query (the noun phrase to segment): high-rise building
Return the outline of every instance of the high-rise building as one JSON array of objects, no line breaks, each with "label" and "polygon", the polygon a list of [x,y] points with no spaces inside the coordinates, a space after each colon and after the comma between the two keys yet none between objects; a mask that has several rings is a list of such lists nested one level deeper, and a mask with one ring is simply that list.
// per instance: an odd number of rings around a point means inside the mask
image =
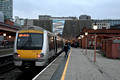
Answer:
[{"label": "high-rise building", "polygon": [[7,19],[12,19],[13,11],[13,0],[0,0],[0,11],[4,14]]},{"label": "high-rise building", "polygon": [[2,12],[0,10],[0,22],[4,22],[4,16]]}]

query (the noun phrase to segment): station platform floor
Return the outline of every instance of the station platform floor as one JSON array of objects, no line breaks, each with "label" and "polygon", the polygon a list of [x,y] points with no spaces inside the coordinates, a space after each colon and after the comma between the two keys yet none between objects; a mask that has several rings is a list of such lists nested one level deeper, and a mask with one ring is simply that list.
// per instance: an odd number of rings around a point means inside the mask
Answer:
[{"label": "station platform floor", "polygon": [[120,66],[120,59],[110,59],[102,56],[101,54],[97,53],[96,56],[96,62],[94,62],[94,50],[87,50],[87,56],[85,53],[85,48],[83,51],[79,48],[72,48],[70,52],[67,60],[66,63],[65,67],[60,80],[120,80],[120,68],[119,70]]},{"label": "station platform floor", "polygon": [[96,69],[94,65],[90,62],[81,50],[82,49],[78,49],[72,48],[72,50],[71,50],[67,61],[62,75],[61,80],[105,80],[105,79],[102,74],[101,74],[99,70]]},{"label": "station platform floor", "polygon": [[8,55],[13,53],[13,48],[0,48],[0,56]]}]

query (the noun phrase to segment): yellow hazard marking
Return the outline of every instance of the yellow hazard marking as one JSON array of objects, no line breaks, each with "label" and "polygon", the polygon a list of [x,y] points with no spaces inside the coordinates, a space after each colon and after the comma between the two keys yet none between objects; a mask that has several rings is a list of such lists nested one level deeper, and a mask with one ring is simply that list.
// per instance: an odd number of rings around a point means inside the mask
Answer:
[{"label": "yellow hazard marking", "polygon": [[64,80],[65,78],[66,73],[68,64],[70,57],[72,49],[71,47],[70,53],[67,60],[64,70],[62,74],[61,80]]}]

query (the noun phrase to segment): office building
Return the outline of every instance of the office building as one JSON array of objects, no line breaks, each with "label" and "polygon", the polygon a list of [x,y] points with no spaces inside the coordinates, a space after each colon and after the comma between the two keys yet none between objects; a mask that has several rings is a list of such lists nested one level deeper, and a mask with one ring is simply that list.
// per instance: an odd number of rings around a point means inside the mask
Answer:
[{"label": "office building", "polygon": [[4,16],[2,12],[0,10],[0,22],[4,22]]},{"label": "office building", "polygon": [[[120,19],[115,19],[115,20],[112,20],[112,19],[104,19],[104,20],[93,20],[97,22],[105,22],[105,23],[110,23],[110,28],[114,28],[117,29],[117,28],[120,28],[120,26],[118,26],[118,25],[120,25]],[[117,26],[116,26],[117,25]]]},{"label": "office building", "polygon": [[53,20],[53,33],[58,34],[62,34],[64,26],[64,22],[66,21],[62,20]]},{"label": "office building", "polygon": [[5,16],[5,18],[10,19],[12,19],[13,13],[13,0],[0,0],[0,10]]},{"label": "office building", "polygon": [[58,34],[62,34],[63,32],[65,20],[79,20],[77,19],[79,18],[70,16],[68,17],[51,17],[51,20],[53,20],[53,33]]},{"label": "office building", "polygon": [[[96,25],[97,25],[97,29],[101,29],[104,28],[109,29],[110,27],[110,23],[101,22],[97,22]],[[92,23],[92,26],[96,24],[94,23]]]},{"label": "office building", "polygon": [[65,20],[65,23],[63,31],[63,35],[78,35],[81,34],[79,33],[83,31],[81,30],[85,27],[89,29],[93,28],[92,27],[92,20]]}]

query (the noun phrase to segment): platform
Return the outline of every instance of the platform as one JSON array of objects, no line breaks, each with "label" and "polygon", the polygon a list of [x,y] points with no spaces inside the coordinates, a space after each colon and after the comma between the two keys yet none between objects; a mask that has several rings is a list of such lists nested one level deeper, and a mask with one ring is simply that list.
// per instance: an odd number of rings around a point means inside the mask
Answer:
[{"label": "platform", "polygon": [[94,50],[88,50],[87,49],[88,53],[86,56],[85,51],[84,49],[82,53],[82,50],[79,48],[73,48],[69,51],[69,55],[68,57],[64,57],[64,53],[61,54],[58,59],[51,64],[47,69],[42,72],[32,80],[119,80],[120,78],[120,71],[119,66],[120,68],[120,62],[119,64],[120,59],[115,59],[117,60],[112,59],[108,59],[108,58],[102,56],[101,54],[97,53],[96,58],[96,63],[92,62],[94,61]]},{"label": "platform", "polygon": [[80,49],[72,49],[70,56],[68,58],[68,66],[66,62],[66,64],[63,74],[61,78],[61,80],[105,80],[105,79],[101,73],[94,67],[96,66],[93,66],[89,60],[87,58],[81,51]]},{"label": "platform", "polygon": [[13,48],[2,48],[4,49],[0,49],[0,56],[12,54],[13,52]]}]

